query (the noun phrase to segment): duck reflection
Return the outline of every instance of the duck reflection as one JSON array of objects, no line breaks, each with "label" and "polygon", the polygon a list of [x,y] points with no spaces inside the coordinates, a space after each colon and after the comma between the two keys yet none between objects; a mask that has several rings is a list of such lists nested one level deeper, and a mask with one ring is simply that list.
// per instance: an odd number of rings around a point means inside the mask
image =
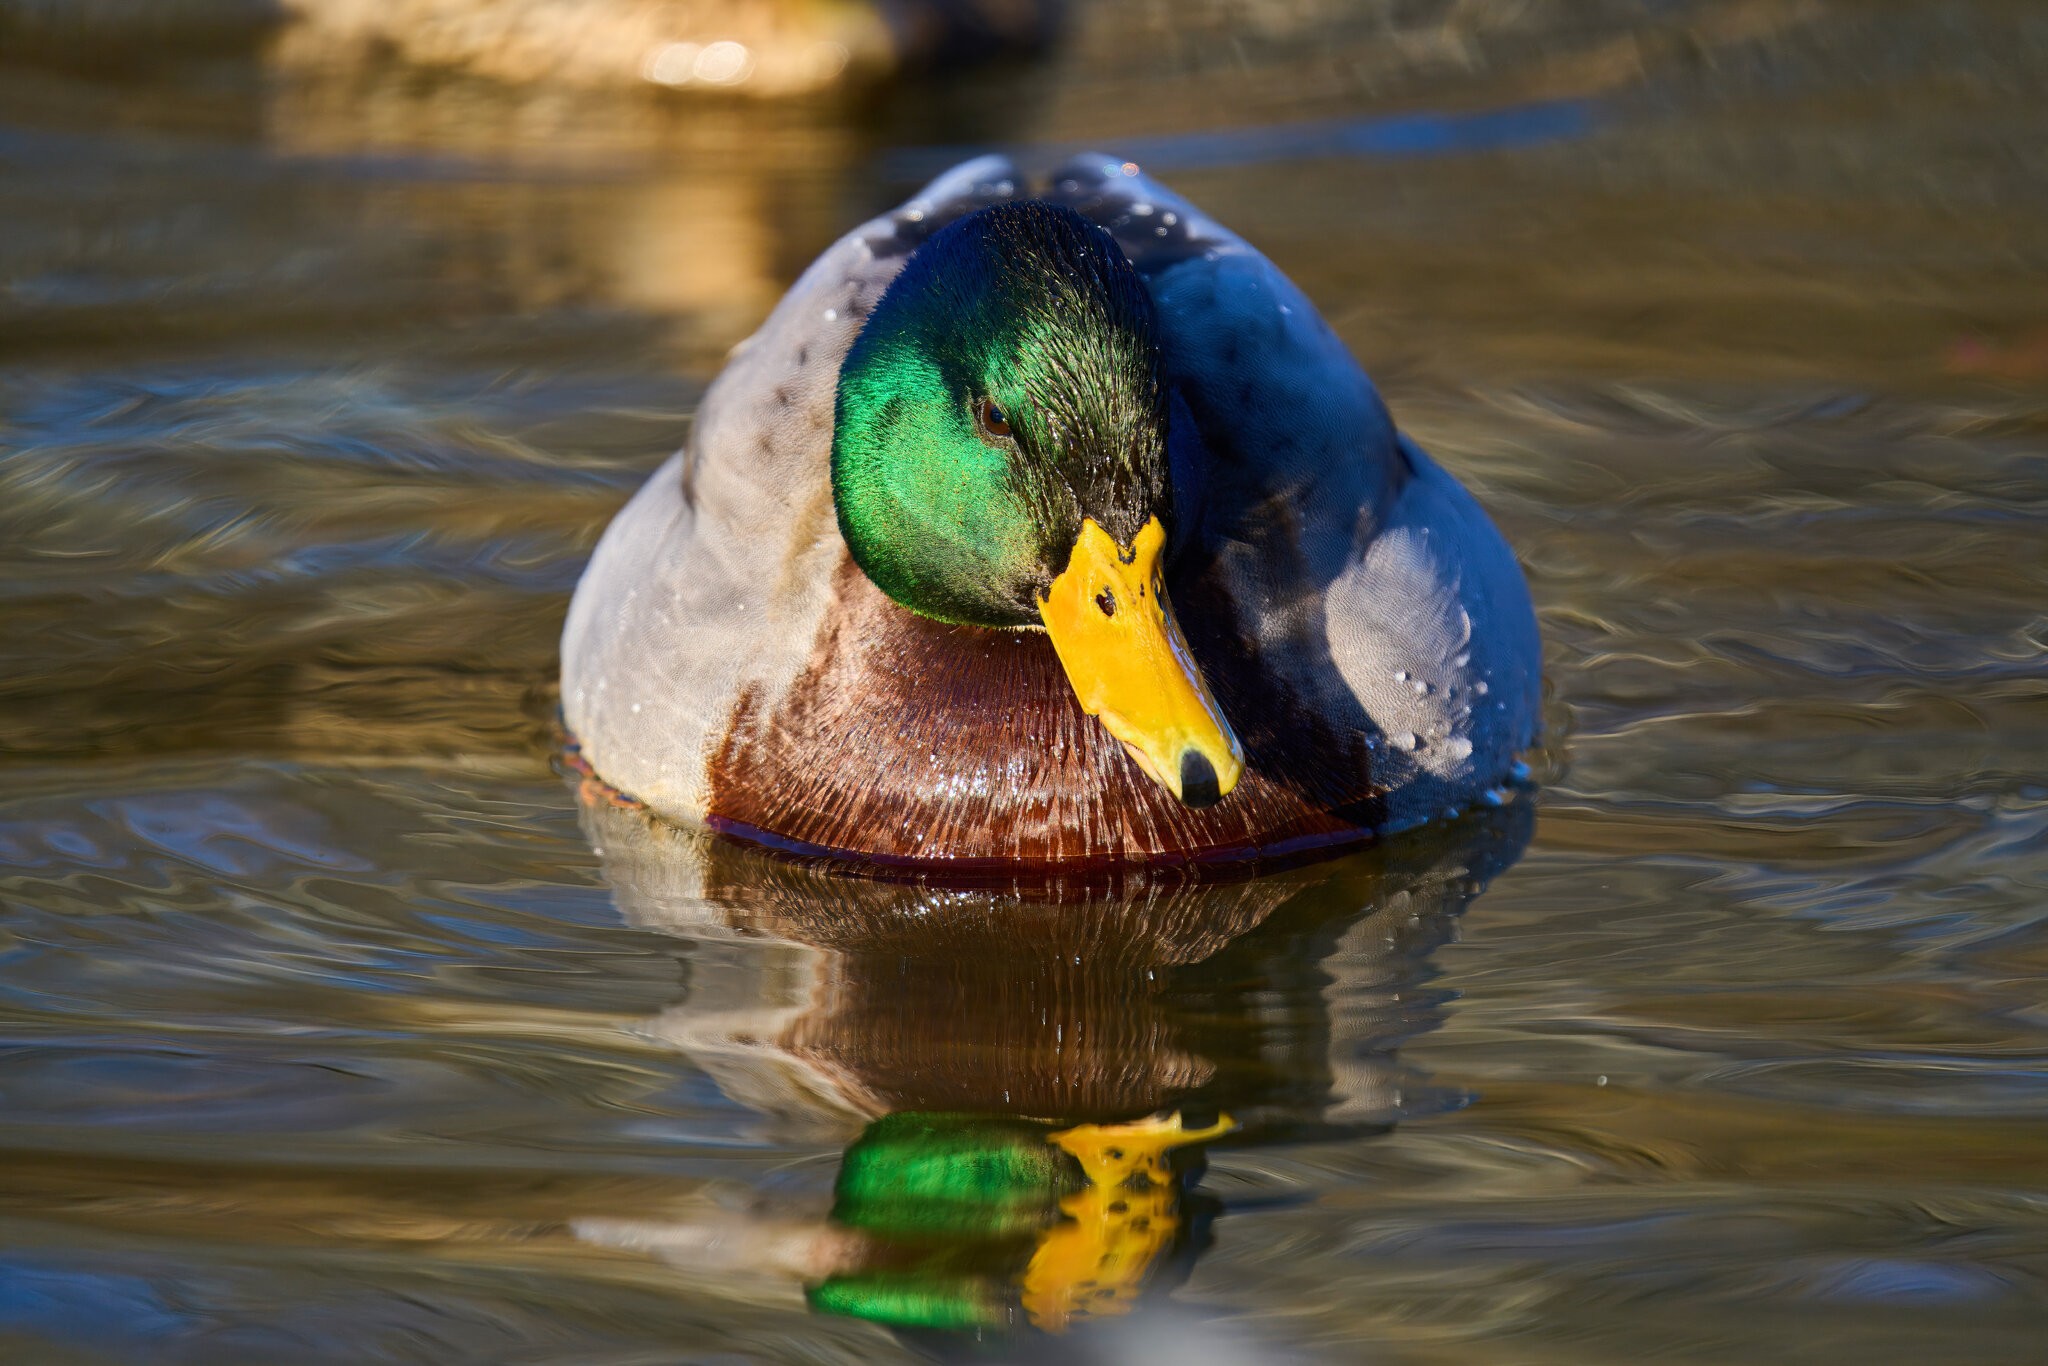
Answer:
[{"label": "duck reflection", "polygon": [[1451,935],[1458,913],[1525,845],[1530,817],[1523,803],[1334,862],[1225,884],[1174,872],[1032,879],[964,888],[856,877],[653,823],[636,811],[590,802],[584,820],[627,918],[689,940],[687,998],[641,1028],[689,1055],[729,1097],[758,1113],[778,1144],[816,1143],[843,1150],[828,1209],[752,1208],[678,1220],[584,1219],[576,1232],[593,1243],[646,1250],[689,1272],[793,1279],[815,1309],[912,1329],[1064,1331],[1085,1320],[1120,1315],[1186,1276],[1219,1206],[1197,1189],[1205,1147],[1377,1132],[1405,1117],[1457,1102],[1398,1063],[1399,1043],[1438,1024],[1445,994],[1427,989],[1427,954]]}]

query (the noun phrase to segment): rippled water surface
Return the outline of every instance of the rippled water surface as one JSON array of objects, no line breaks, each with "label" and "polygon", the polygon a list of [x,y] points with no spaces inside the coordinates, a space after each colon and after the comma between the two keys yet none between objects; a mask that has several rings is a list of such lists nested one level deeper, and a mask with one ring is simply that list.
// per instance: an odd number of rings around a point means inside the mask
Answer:
[{"label": "rippled water surface", "polygon": [[[1084,7],[1046,60],[831,104],[776,106],[507,89],[386,69],[283,70],[213,30],[135,45],[0,27],[0,1351],[16,1362],[608,1362],[975,1359],[1543,1363],[2041,1361],[2048,1336],[2048,45],[2048,15],[2008,3],[1442,3]],[[1236,885],[947,891],[843,880],[667,832],[580,797],[551,751],[555,633],[582,559],[613,509],[679,440],[718,360],[830,238],[971,146],[1099,146],[1135,157],[1265,249],[1311,293],[1381,383],[1399,420],[1479,492],[1525,560],[1547,635],[1550,733],[1533,799],[1337,863]],[[1172,1108],[1238,1130],[1182,1150],[1136,1211],[1087,1210],[1067,1143]],[[909,1175],[938,1151],[1006,1169],[967,1198]],[[1127,1257],[1100,1296],[1057,1272],[1094,1239]]]}]

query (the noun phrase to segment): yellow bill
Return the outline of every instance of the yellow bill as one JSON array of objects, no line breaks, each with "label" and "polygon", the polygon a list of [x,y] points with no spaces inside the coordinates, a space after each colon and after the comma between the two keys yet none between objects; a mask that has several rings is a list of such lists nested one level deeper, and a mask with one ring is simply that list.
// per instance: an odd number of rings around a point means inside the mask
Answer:
[{"label": "yellow bill", "polygon": [[1084,711],[1096,717],[1151,777],[1189,807],[1209,806],[1231,791],[1243,772],[1242,751],[1189,652],[1167,598],[1159,566],[1166,532],[1156,516],[1137,535],[1128,559],[1095,520],[1085,520],[1068,565],[1039,603],[1042,620]]},{"label": "yellow bill", "polygon": [[1082,1165],[1088,1186],[1060,1201],[1061,1221],[1044,1233],[1022,1278],[1022,1304],[1032,1324],[1046,1331],[1061,1334],[1076,1320],[1124,1315],[1133,1309],[1147,1275],[1180,1228],[1179,1192],[1165,1156],[1173,1148],[1212,1141],[1238,1127],[1227,1114],[1207,1127],[1187,1129],[1179,1112],[1123,1124],[1083,1125],[1050,1135],[1048,1141],[1073,1155]]}]

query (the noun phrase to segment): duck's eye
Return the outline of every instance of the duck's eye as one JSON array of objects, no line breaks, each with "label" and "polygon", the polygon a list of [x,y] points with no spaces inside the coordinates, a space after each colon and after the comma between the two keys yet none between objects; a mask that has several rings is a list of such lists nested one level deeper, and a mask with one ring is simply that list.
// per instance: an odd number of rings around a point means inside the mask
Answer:
[{"label": "duck's eye", "polygon": [[1005,411],[989,398],[983,396],[976,404],[977,421],[985,433],[993,437],[1006,438],[1012,434],[1012,427]]}]

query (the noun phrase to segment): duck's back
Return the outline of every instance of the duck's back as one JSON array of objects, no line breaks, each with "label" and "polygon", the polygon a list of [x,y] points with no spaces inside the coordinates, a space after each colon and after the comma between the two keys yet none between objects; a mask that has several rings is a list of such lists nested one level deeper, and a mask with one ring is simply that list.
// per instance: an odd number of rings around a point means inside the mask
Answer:
[{"label": "duck's back", "polygon": [[[983,863],[1225,857],[1338,843],[1439,814],[1502,782],[1535,730],[1537,643],[1525,587],[1505,544],[1464,490],[1394,431],[1370,383],[1308,301],[1259,253],[1123,164],[1090,156],[1032,184],[997,157],[967,164],[837,243],[810,268],[707,392],[688,445],[657,471],[606,532],[572,603],[563,643],[563,714],[587,761],[609,784],[678,822],[703,821],[787,844],[877,858]],[[1168,582],[1193,648],[1246,748],[1246,776],[1226,801],[1200,812],[1183,807],[1143,774],[1079,704],[1043,634],[939,625],[888,601],[854,565],[839,534],[829,476],[838,368],[864,319],[912,251],[936,228],[983,205],[1024,196],[1062,201],[1111,231],[1154,292],[1171,403],[1177,547]]]}]

